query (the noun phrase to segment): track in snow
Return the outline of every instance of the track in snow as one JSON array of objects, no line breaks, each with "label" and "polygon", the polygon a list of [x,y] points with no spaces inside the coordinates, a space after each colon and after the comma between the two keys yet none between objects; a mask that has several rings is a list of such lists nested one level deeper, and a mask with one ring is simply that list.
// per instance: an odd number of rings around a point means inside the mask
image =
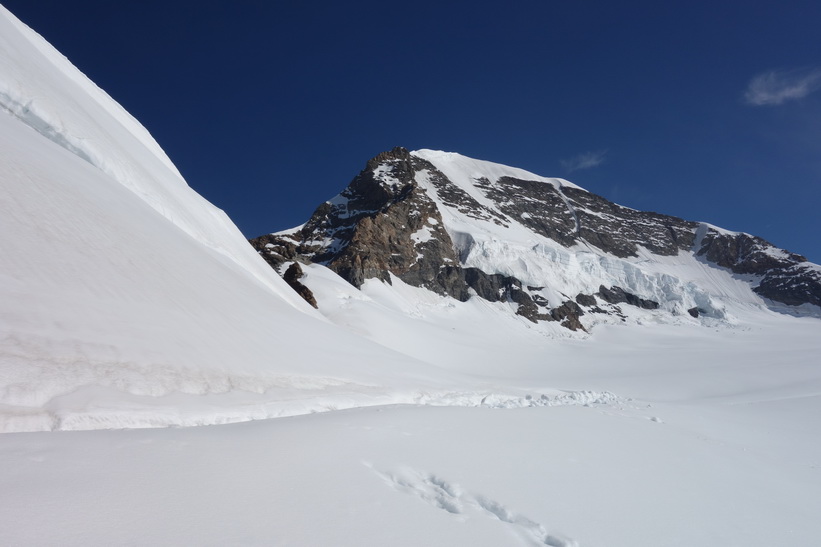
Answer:
[{"label": "track in snow", "polygon": [[374,469],[370,464],[366,463],[384,482],[398,491],[410,494],[441,510],[446,512],[464,521],[474,518],[493,518],[513,526],[516,533],[526,545],[545,545],[553,547],[578,547],[577,542],[561,534],[548,532],[545,526],[509,509],[504,505],[485,496],[466,492],[458,485],[450,482],[434,474],[411,469],[404,469],[397,472],[381,472]]}]

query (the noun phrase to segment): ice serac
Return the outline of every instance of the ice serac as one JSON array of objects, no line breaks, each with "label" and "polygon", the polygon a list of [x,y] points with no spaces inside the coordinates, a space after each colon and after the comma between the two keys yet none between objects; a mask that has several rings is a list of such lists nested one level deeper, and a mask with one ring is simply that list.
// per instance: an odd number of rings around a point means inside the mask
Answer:
[{"label": "ice serac", "polygon": [[516,313],[535,322],[557,320],[572,330],[585,328],[584,314],[624,319],[622,304],[665,316],[724,319],[727,303],[799,307],[792,312],[817,314],[821,299],[821,269],[801,256],[777,248],[760,238],[654,212],[645,212],[618,205],[564,180],[539,176],[526,171],[445,152],[396,148],[373,157],[340,195],[319,206],[307,223],[295,229],[256,238],[251,243],[275,268],[291,260],[326,265],[358,288],[371,277],[390,284],[392,278],[464,301],[475,295],[491,302],[510,302]]}]

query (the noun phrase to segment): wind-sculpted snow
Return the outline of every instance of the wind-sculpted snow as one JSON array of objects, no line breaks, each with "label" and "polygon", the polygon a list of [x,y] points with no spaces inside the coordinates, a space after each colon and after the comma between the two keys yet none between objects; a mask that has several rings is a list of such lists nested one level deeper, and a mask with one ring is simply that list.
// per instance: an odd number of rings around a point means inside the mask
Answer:
[{"label": "wind-sculpted snow", "polygon": [[547,392],[523,393],[519,390],[444,391],[434,388],[392,387],[375,383],[364,383],[342,377],[273,373],[242,374],[155,364],[38,360],[22,355],[2,354],[0,358],[13,371],[15,367],[25,368],[26,375],[7,374],[14,379],[0,387],[0,431],[80,430],[212,425],[385,405],[422,405],[506,409],[563,406],[620,406],[628,403],[609,392],[551,390]]},{"label": "wind-sculpted snow", "polygon": [[8,92],[0,91],[0,107],[54,143],[96,167],[101,167],[100,162],[92,157],[93,152],[87,149],[83,142],[69,134],[64,129],[48,121],[37,109],[38,105],[32,100],[23,105],[17,98],[10,96]]},{"label": "wind-sculpted snow", "polygon": [[585,406],[622,404],[622,400],[614,394],[609,392],[583,391],[561,391],[555,390],[549,394],[542,393],[518,395],[490,392],[460,392],[433,394],[422,394],[415,399],[418,404],[426,404],[434,406],[449,406],[482,407],[502,409],[564,406]]}]

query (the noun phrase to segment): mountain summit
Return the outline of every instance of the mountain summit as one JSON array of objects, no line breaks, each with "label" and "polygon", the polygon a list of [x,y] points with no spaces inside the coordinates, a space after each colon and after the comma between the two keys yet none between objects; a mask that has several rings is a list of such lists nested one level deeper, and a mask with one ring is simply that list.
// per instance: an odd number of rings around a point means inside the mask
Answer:
[{"label": "mountain summit", "polygon": [[516,313],[534,322],[557,321],[574,331],[592,323],[581,316],[594,314],[625,319],[625,306],[654,311],[655,316],[726,319],[727,304],[740,303],[813,314],[821,307],[821,268],[799,255],[777,248],[761,238],[679,218],[620,206],[562,179],[542,177],[522,170],[446,152],[427,150],[410,151],[398,147],[374,157],[340,194],[319,206],[304,226],[252,239],[252,245],[276,268],[293,261],[325,265],[357,288],[370,278],[390,284],[393,279],[465,302],[474,295],[489,301],[511,302]]}]

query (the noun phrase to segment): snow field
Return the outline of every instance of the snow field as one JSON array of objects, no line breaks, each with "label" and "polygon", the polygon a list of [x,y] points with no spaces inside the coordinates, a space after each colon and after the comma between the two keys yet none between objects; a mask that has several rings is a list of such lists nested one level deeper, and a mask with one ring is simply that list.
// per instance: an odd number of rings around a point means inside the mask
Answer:
[{"label": "snow field", "polygon": [[[131,543],[251,545],[465,545],[644,546],[711,545],[738,546],[784,544],[811,545],[817,536],[818,488],[818,447],[805,428],[773,438],[756,421],[775,410],[781,418],[800,419],[808,407],[777,404],[749,414],[733,406],[708,407],[662,403],[647,411],[577,406],[508,409],[396,406],[361,409],[251,423],[196,428],[5,435],[0,450],[0,485],[9,495],[0,497],[0,534],[16,544],[110,545]],[[803,445],[782,445],[783,439],[799,433],[808,437]],[[803,458],[781,459],[795,449],[803,452]]]}]

